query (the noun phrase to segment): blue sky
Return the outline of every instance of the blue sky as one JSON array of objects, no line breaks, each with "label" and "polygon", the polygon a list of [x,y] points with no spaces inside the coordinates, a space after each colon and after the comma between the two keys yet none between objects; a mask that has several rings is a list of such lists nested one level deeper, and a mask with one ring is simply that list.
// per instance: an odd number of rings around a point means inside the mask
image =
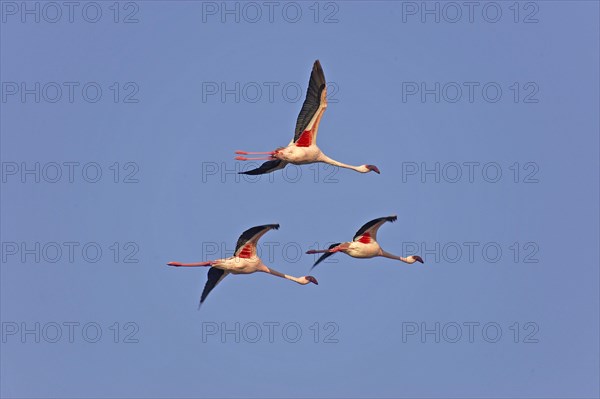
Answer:
[{"label": "blue sky", "polygon": [[[1,2],[1,99],[2,219],[0,394],[4,397],[593,397],[599,396],[599,240],[598,3],[592,1],[478,2],[473,10],[435,2],[276,2],[269,18],[269,5],[213,2],[130,2],[77,3],[69,20],[69,9],[26,2],[40,16],[25,13],[21,2]],[[227,277],[211,294],[200,312],[195,309],[206,278],[206,269],[169,269],[166,261],[200,261],[230,254],[241,231],[258,224],[281,223],[281,229],[267,233],[260,249],[266,264],[296,277],[307,274],[315,257],[298,253],[352,238],[355,230],[374,217],[398,214],[398,222],[382,226],[378,240],[387,251],[401,255],[421,254],[426,264],[404,265],[388,259],[359,260],[338,254],[311,272],[321,284],[301,286],[263,274]],[[232,160],[236,149],[266,151],[289,143],[314,59],[320,59],[330,85],[330,105],[320,126],[319,146],[331,157],[350,164],[377,164],[381,176],[305,165],[254,180],[232,173],[247,165]]]}]

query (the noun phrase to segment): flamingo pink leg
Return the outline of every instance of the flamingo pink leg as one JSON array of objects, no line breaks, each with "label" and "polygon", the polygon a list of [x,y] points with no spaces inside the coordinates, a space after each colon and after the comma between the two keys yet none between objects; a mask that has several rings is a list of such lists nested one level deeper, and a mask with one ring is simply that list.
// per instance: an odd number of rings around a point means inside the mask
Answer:
[{"label": "flamingo pink leg", "polygon": [[174,262],[170,262],[166,265],[172,266],[181,267],[194,267],[207,266],[211,266],[213,262],[211,261],[207,261],[209,262],[190,263],[186,264],[186,263]]},{"label": "flamingo pink leg", "polygon": [[305,253],[307,254],[328,253],[334,253],[339,252],[347,248],[344,248],[340,246],[330,249],[322,250],[310,250]]},{"label": "flamingo pink leg", "polygon": [[328,249],[326,250],[310,250],[305,253],[307,254],[311,254],[324,253],[331,252],[333,251]]},{"label": "flamingo pink leg", "polygon": [[275,154],[275,151],[263,152],[253,152],[241,151],[239,150],[235,152],[236,154],[245,155],[249,155],[264,154],[268,154],[270,155]]},{"label": "flamingo pink leg", "polygon": [[345,244],[341,244],[336,247],[330,249],[320,250],[310,250],[305,253],[307,254],[326,253],[334,253],[342,251],[349,248],[349,244],[347,243],[343,243]]},{"label": "flamingo pink leg", "polygon": [[271,160],[275,159],[271,156],[269,157],[259,157],[251,158],[239,156],[235,157],[236,160],[245,161],[264,160]]}]

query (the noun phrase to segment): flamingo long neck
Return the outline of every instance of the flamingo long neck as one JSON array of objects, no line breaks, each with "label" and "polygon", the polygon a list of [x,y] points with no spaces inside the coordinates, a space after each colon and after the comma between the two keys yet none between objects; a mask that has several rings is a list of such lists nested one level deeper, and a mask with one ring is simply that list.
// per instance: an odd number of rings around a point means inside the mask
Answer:
[{"label": "flamingo long neck", "polygon": [[361,164],[361,166],[355,166],[342,163],[332,159],[325,155],[325,154],[321,153],[319,160],[321,162],[327,163],[338,167],[350,169],[361,173],[365,173],[366,172],[363,168]]},{"label": "flamingo long neck", "polygon": [[402,257],[400,256],[394,255],[383,250],[382,249],[382,254],[381,252],[380,256],[392,259],[399,260],[406,263],[412,263],[415,261],[412,261],[407,258]]},{"label": "flamingo long neck", "polygon": [[299,278],[282,273],[275,270],[264,265],[261,266],[263,266],[261,271],[272,275],[290,280],[300,284],[302,284],[301,280]]}]

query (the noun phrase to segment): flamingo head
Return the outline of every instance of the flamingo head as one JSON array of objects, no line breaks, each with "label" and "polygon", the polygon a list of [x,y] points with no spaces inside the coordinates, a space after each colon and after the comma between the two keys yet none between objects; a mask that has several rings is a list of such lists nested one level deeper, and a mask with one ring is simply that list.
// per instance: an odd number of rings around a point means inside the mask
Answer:
[{"label": "flamingo head", "polygon": [[423,259],[419,256],[414,255],[409,257],[411,258],[413,262],[412,263],[416,262],[423,263],[424,263]]},{"label": "flamingo head", "polygon": [[368,165],[363,165],[364,173],[373,172],[380,174],[380,171],[378,167],[374,165],[366,164]]},{"label": "flamingo head", "polygon": [[304,276],[303,278],[305,282],[302,284],[305,285],[311,283],[318,285],[318,282],[315,277],[311,276]]}]

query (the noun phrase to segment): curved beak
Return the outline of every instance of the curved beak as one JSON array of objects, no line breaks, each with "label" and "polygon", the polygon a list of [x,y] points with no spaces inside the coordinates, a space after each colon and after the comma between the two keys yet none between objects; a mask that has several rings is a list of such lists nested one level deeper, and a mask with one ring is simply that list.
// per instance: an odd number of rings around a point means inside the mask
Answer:
[{"label": "curved beak", "polygon": [[367,168],[372,171],[377,172],[375,173],[380,174],[380,171],[378,167],[374,165],[366,165]]},{"label": "curved beak", "polygon": [[422,263],[424,263],[423,259],[419,256],[413,256],[416,261]]},{"label": "curved beak", "polygon": [[316,284],[314,285],[318,285],[318,282],[315,277],[311,276],[306,276],[305,278],[310,282]]}]

